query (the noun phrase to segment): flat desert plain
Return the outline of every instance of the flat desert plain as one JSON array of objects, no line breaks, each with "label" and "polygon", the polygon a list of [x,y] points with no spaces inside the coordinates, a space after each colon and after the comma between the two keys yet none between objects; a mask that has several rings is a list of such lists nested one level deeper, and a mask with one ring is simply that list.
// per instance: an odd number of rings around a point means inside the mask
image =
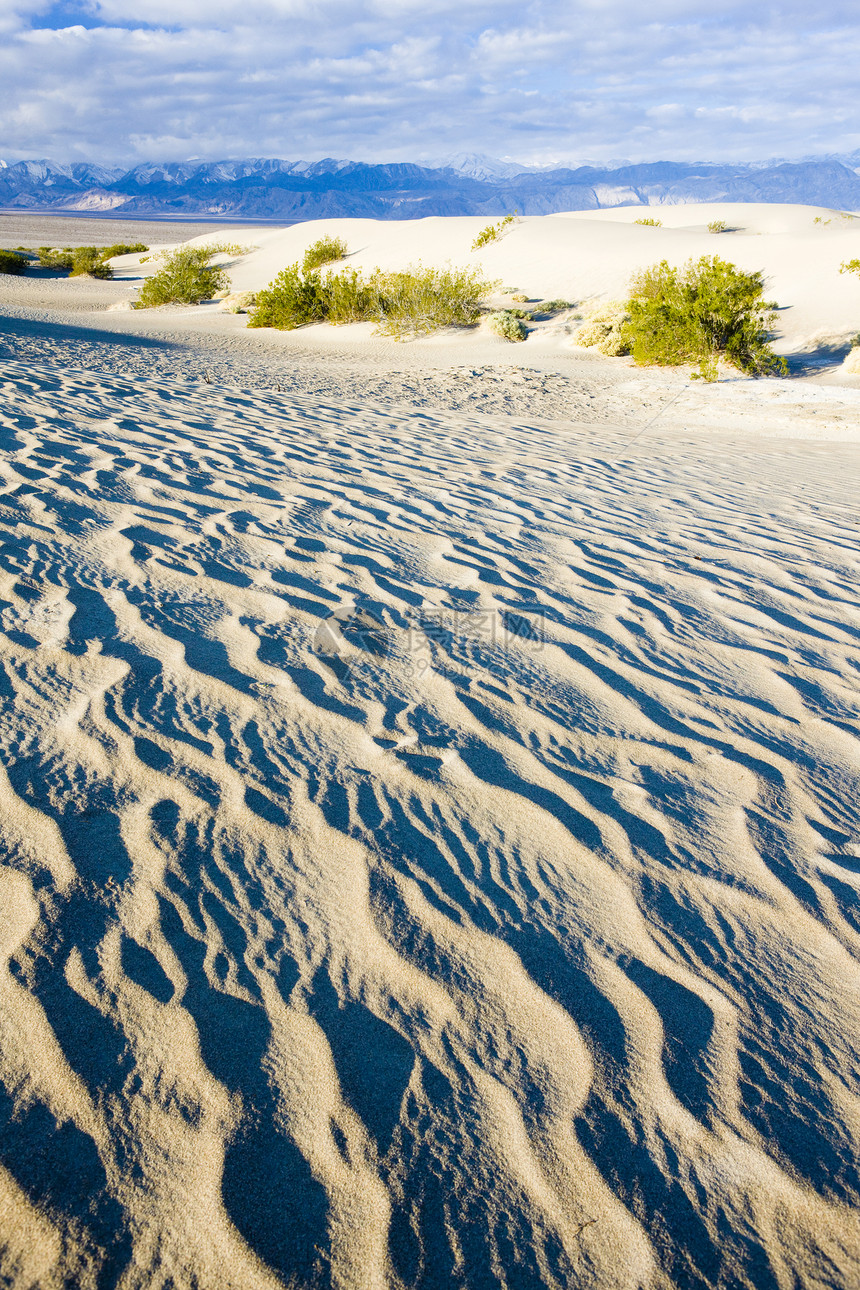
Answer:
[{"label": "flat desert plain", "polygon": [[[634,225],[642,209],[527,219],[479,255],[468,249],[483,220],[347,221],[199,235],[258,248],[227,258],[235,290],[257,290],[321,234],[344,235],[356,267],[481,263],[501,291],[572,302],[513,345],[480,328],[397,345],[365,326],[267,333],[212,305],[141,312],[126,307],[153,264],[120,258],[114,280],[0,277],[0,1282],[14,1290],[571,1290],[853,1290],[860,1282],[860,802],[858,544],[860,381],[843,362],[860,321],[860,283],[838,267],[860,251],[860,220],[804,207],[662,207],[662,229]],[[768,275],[790,379],[698,381],[577,348],[575,312],[619,295],[637,267],[711,253]],[[707,234],[716,217],[737,231]],[[32,216],[30,245],[46,239]]]}]

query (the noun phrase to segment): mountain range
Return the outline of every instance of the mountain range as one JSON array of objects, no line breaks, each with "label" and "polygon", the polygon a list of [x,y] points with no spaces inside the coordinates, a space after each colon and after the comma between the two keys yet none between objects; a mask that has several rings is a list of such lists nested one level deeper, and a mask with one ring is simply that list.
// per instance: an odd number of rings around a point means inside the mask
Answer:
[{"label": "mountain range", "polygon": [[258,158],[212,162],[200,160],[140,164],[128,169],[83,162],[60,164],[48,160],[0,161],[0,209],[121,216],[215,216],[221,219],[290,221],[336,217],[366,217],[397,220],[434,215],[498,215],[515,210],[527,216],[637,204],[645,206],[714,201],[797,203],[860,211],[860,150],[848,155],[743,164],[661,162],[599,166],[587,164],[537,168],[474,154],[461,154],[429,164],[397,163],[377,164],[331,159],[313,162]]}]

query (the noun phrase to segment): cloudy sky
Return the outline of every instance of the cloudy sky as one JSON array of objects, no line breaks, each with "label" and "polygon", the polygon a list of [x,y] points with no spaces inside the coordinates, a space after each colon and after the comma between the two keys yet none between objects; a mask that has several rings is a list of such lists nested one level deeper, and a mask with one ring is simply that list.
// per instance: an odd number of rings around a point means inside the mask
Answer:
[{"label": "cloudy sky", "polygon": [[121,161],[258,156],[314,159],[328,155],[374,161],[429,158],[470,150],[534,163],[576,159],[689,159],[748,160],[860,148],[858,89],[860,18],[857,0],[781,0],[771,5],[739,0],[533,0],[165,0],[0,0],[0,156]]}]

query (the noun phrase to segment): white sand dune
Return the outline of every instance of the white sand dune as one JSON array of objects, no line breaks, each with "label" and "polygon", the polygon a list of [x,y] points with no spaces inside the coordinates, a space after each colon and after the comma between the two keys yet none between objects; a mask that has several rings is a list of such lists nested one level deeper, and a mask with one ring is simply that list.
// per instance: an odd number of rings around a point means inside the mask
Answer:
[{"label": "white sand dune", "polygon": [[858,688],[857,424],[821,425],[826,393],[809,386],[805,416],[767,411],[775,383],[720,387],[647,430],[396,407],[391,402],[254,392],[89,373],[11,361],[3,367],[0,457],[1,928],[0,939],[0,1277],[9,1287],[217,1290],[287,1286],[435,1290],[744,1287],[748,1290],[850,1290],[860,1282]]}]

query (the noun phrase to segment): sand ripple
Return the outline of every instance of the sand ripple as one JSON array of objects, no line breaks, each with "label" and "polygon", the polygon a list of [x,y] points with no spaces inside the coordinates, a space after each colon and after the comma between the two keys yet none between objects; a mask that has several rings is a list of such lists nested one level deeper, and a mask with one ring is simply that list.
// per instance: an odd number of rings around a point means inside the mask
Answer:
[{"label": "sand ripple", "polygon": [[630,432],[526,425],[465,416],[48,372],[9,363],[4,371],[0,483],[0,804],[2,827],[0,966],[0,1274],[14,1288],[501,1287],[856,1287],[860,1278],[858,1004],[858,562],[848,445],[650,438],[629,447]]}]

